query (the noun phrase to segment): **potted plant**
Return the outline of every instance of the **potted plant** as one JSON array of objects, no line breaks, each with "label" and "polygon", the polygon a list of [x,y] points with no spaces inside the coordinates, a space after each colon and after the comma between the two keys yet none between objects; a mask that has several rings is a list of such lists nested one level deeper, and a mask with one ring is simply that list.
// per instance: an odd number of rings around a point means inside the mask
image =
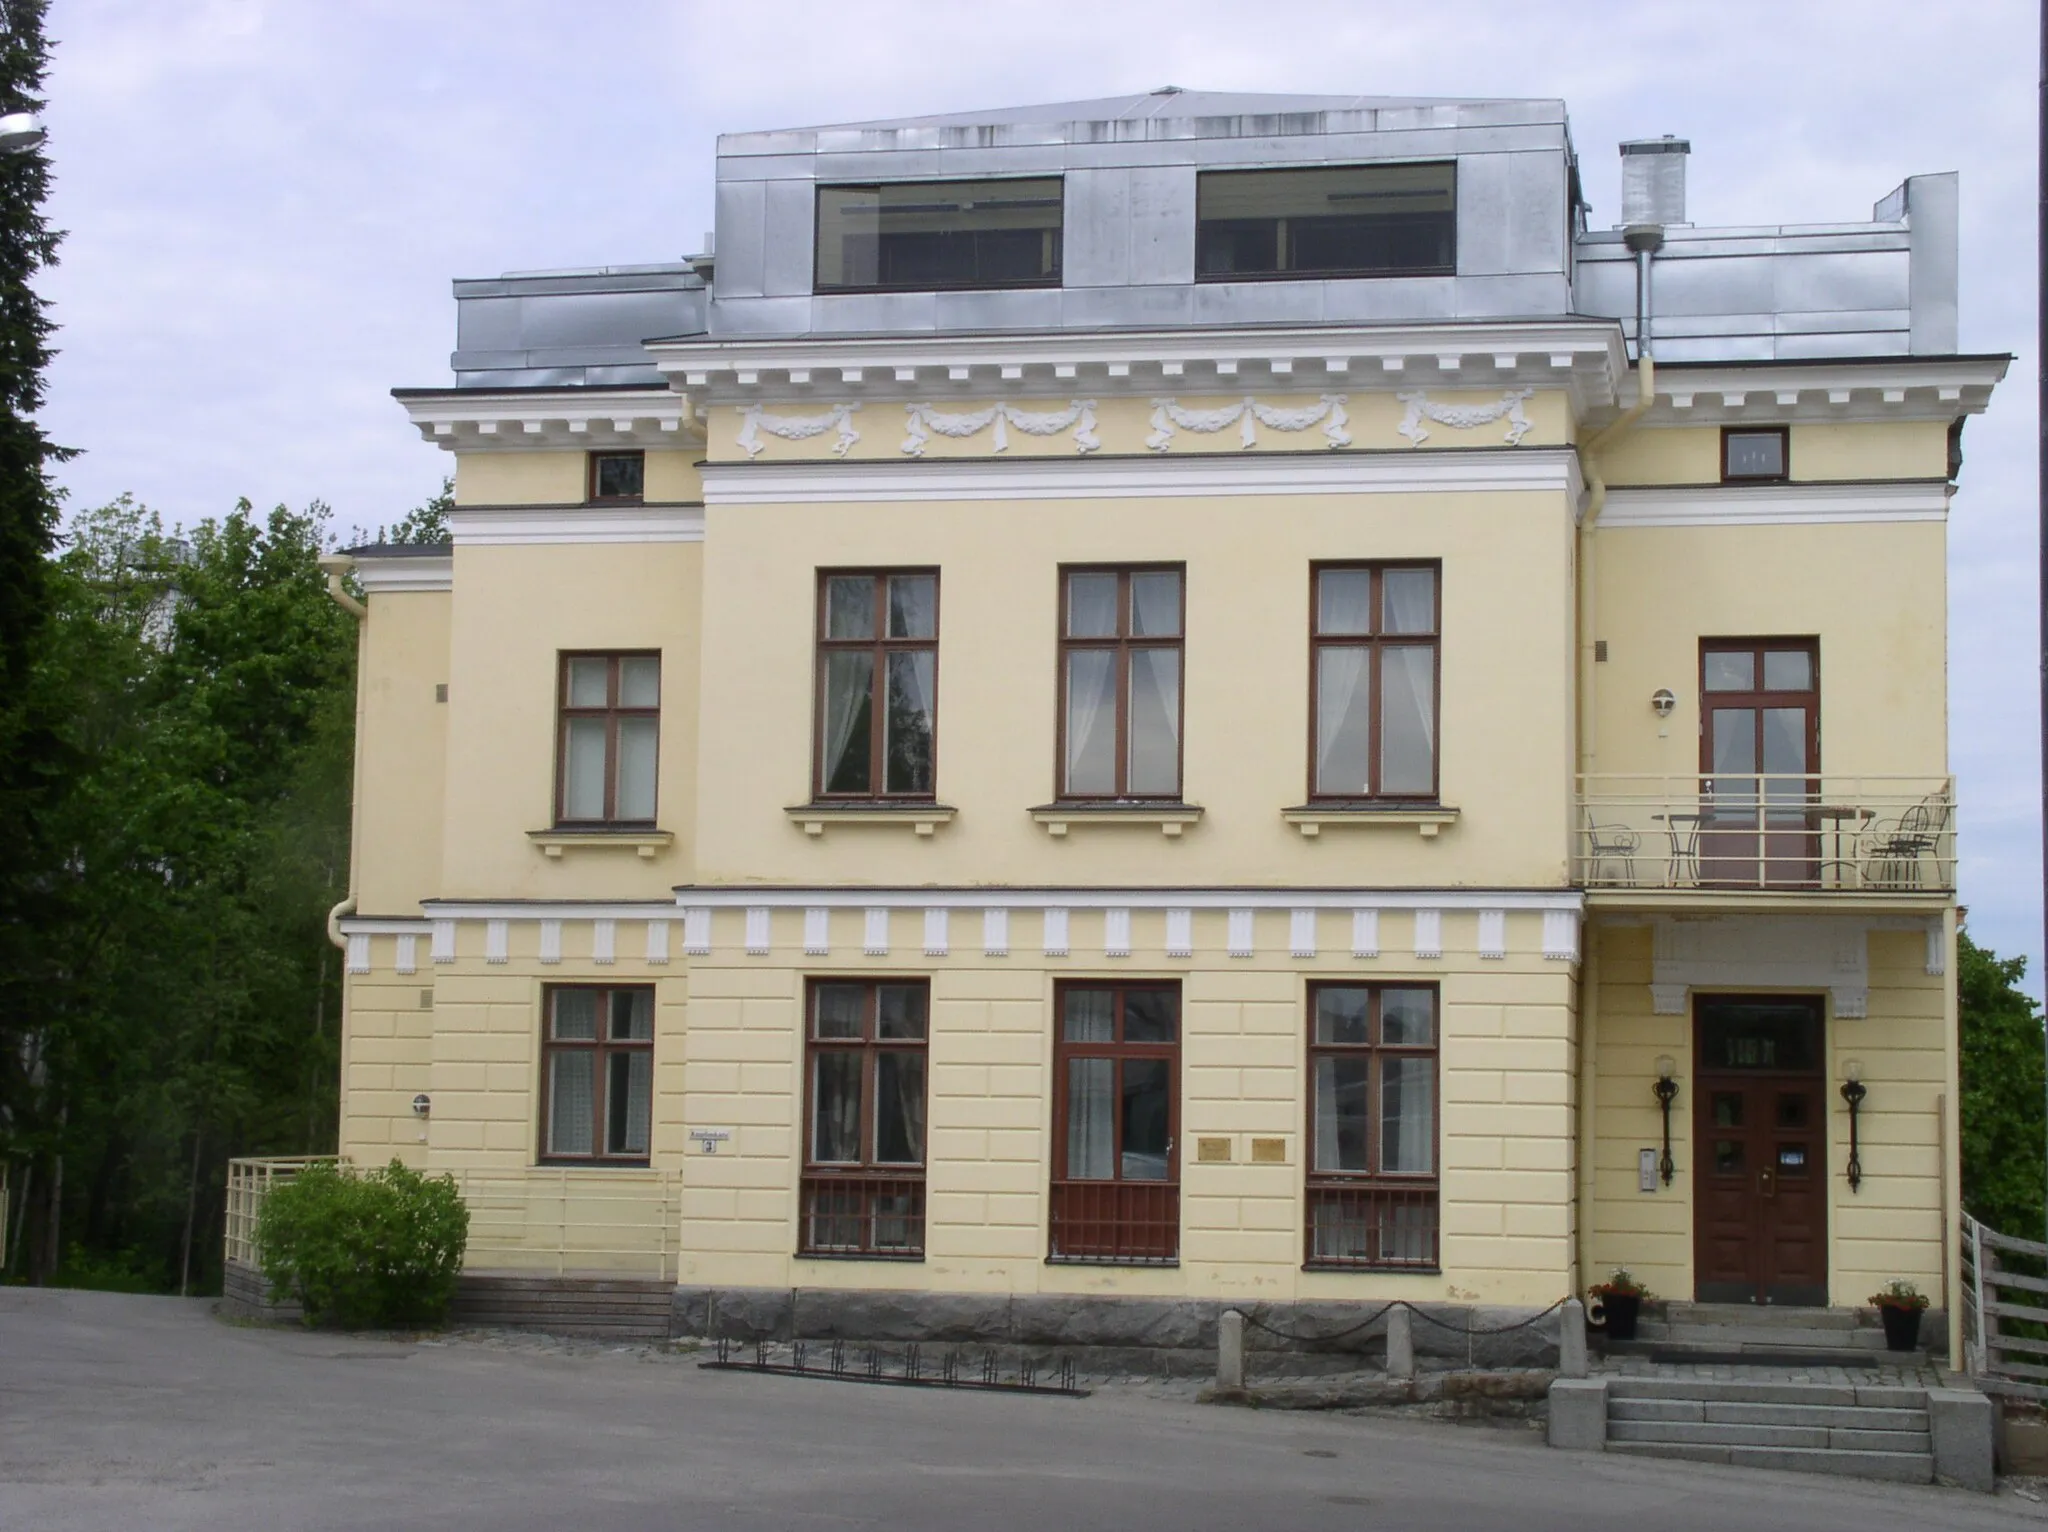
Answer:
[{"label": "potted plant", "polygon": [[1635,1339],[1642,1300],[1650,1295],[1649,1289],[1624,1268],[1618,1268],[1607,1281],[1593,1285],[1588,1293],[1599,1304],[1599,1321],[1610,1339],[1629,1340]]},{"label": "potted plant", "polygon": [[1911,1281],[1894,1278],[1868,1300],[1878,1309],[1886,1338],[1887,1350],[1894,1352],[1910,1352],[1917,1348],[1922,1315],[1929,1305],[1929,1300]]}]

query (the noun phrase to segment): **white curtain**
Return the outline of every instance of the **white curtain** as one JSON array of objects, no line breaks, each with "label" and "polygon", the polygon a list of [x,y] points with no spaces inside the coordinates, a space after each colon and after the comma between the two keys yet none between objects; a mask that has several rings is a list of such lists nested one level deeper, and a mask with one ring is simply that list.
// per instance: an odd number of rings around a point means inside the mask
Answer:
[{"label": "white curtain", "polygon": [[1328,1171],[1342,1168],[1339,1146],[1338,1099],[1335,1061],[1327,1058],[1316,1059],[1314,1084],[1315,1090],[1314,1114],[1315,1130],[1314,1168],[1319,1171]]},{"label": "white curtain", "polygon": [[887,1050],[878,1052],[876,1077],[878,1122],[875,1158],[878,1162],[915,1165],[923,1162],[925,1110],[925,1074],[923,1057],[916,1053]]},{"label": "white curtain", "polygon": [[1130,733],[1127,784],[1132,793],[1170,793],[1179,791],[1180,655],[1178,649],[1142,649],[1131,652],[1129,725]]},{"label": "white curtain", "polygon": [[651,1054],[644,1051],[613,1054],[613,1089],[609,1109],[613,1125],[611,1152],[638,1155],[648,1153],[651,1103]]},{"label": "white curtain", "polygon": [[549,1153],[589,1155],[593,1148],[593,1053],[586,1050],[553,1054],[549,1086],[550,1104]]},{"label": "white curtain", "polygon": [[827,657],[824,757],[822,777],[827,791],[860,791],[870,789],[866,760],[844,761],[846,749],[869,706],[872,675],[872,657],[866,654],[834,653]]},{"label": "white curtain", "polygon": [[1070,1179],[1110,1180],[1114,1178],[1115,1065],[1113,1059],[1099,1058],[1070,1058],[1067,1109],[1067,1174]]},{"label": "white curtain", "polygon": [[1317,705],[1318,719],[1317,788],[1322,794],[1364,796],[1370,792],[1370,695],[1369,650],[1361,646],[1329,646],[1318,652]]},{"label": "white curtain", "polygon": [[1435,1169],[1434,1086],[1434,1059],[1408,1057],[1383,1059],[1382,1067],[1381,1167],[1384,1172],[1426,1174]]},{"label": "white curtain", "polygon": [[1434,733],[1435,652],[1433,647],[1399,646],[1382,650],[1382,792],[1419,793],[1430,791],[1434,784],[1435,741]]},{"label": "white curtain", "polygon": [[603,718],[570,718],[565,725],[564,769],[562,819],[570,821],[604,819],[606,728]]},{"label": "white curtain", "polygon": [[624,717],[618,721],[618,757],[615,801],[616,817],[621,820],[651,820],[655,817],[658,722],[654,718]]},{"label": "white curtain", "polygon": [[1115,654],[1100,650],[1078,650],[1068,655],[1067,778],[1064,791],[1079,794],[1106,794],[1115,791],[1114,752],[1116,697]]},{"label": "white curtain", "polygon": [[930,792],[932,785],[932,738],[935,710],[933,679],[934,655],[928,651],[892,653],[889,657],[885,752],[886,792]]}]

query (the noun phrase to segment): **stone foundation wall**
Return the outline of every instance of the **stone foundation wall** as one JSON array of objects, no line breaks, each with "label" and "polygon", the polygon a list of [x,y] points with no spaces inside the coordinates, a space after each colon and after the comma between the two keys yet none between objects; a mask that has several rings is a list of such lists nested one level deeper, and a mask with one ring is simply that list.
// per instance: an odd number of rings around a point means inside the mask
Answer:
[{"label": "stone foundation wall", "polygon": [[273,1302],[268,1296],[268,1284],[260,1270],[230,1260],[224,1266],[223,1291],[218,1310],[224,1317],[280,1323],[299,1323],[302,1318],[302,1310],[295,1301]]},{"label": "stone foundation wall", "polygon": [[[1381,1367],[1385,1360],[1386,1312],[1382,1302],[1288,1302],[1252,1304],[1205,1300],[1097,1296],[940,1294],[900,1291],[677,1287],[670,1331],[677,1338],[970,1346],[1034,1355],[1086,1352],[1097,1364],[1118,1360],[1132,1370],[1199,1375],[1214,1372],[1219,1315],[1233,1307],[1247,1315],[1246,1346],[1265,1373],[1309,1374]],[[1558,1314],[1526,1309],[1426,1303],[1413,1305],[1412,1331],[1418,1362],[1426,1368],[1549,1368],[1558,1365]]]}]

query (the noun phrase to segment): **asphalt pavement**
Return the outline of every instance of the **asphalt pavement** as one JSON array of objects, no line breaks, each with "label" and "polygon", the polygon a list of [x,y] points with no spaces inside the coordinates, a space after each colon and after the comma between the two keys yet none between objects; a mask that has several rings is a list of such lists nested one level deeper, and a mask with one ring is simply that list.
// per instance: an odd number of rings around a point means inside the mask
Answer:
[{"label": "asphalt pavement", "polygon": [[1117,1386],[1084,1398],[982,1394],[704,1371],[685,1355],[530,1340],[366,1338],[225,1324],[207,1301],[0,1288],[0,1528],[54,1532],[436,1528],[545,1532],[880,1528],[1060,1532],[1318,1532],[1322,1529],[1698,1532],[1870,1532],[2040,1525],[2048,1507],[2016,1497],[1550,1451],[1530,1428],[1200,1406],[1174,1391]]}]

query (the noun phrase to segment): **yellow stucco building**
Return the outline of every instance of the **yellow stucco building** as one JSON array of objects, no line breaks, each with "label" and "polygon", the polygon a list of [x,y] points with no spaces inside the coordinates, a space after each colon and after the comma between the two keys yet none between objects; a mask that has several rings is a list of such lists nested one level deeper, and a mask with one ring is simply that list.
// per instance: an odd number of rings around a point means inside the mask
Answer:
[{"label": "yellow stucco building", "polygon": [[724,138],[715,242],[686,264],[460,282],[455,387],[397,391],[423,438],[453,454],[452,545],[356,551],[363,618],[353,896],[334,923],[348,950],[341,1152],[456,1173],[472,1206],[475,1271],[673,1283],[678,1328],[1164,1343],[1203,1305],[1415,1302],[1533,1314],[1624,1265],[1671,1298],[1844,1308],[1902,1276],[1950,1310],[1956,1216],[1955,802],[1946,749],[1945,533],[1966,415],[1982,410],[2006,360],[1956,354],[1955,178],[1915,177],[1859,224],[1709,230],[1684,222],[1682,142],[1624,145],[1627,230],[1591,230],[1561,104],[1158,94],[1129,100]]}]

